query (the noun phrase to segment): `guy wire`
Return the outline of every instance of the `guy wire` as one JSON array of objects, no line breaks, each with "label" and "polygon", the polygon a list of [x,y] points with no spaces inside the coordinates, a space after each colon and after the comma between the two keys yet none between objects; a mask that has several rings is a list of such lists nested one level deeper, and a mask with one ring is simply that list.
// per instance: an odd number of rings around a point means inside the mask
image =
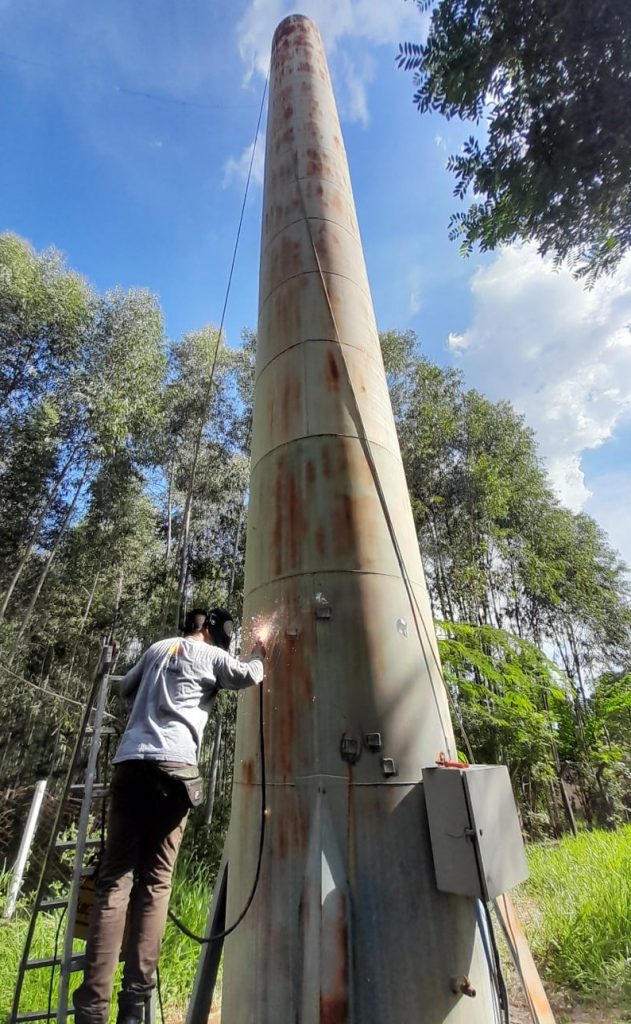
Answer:
[{"label": "guy wire", "polygon": [[338,346],[340,350],[359,426],[361,430],[359,437],[371,471],[390,537],[406,590],[429,679],[433,697],[448,754],[451,758],[451,745],[435,688],[418,620],[419,617],[449,702],[451,696],[443,676],[440,662],[436,655],[416,597],[398,541],[366,430],[344,350],[323,271],[313,236],[298,172],[298,155],[294,152],[294,172],[303,214],[315,260],[319,277],[324,293]]},{"label": "guy wire", "polygon": [[[448,754],[451,754],[449,738],[444,722],[419,626],[420,621],[449,703],[454,708],[454,702],[443,675],[442,666],[435,650],[415,593],[396,534],[387,503],[353,383],[325,278],[313,236],[298,172],[298,157],[294,152],[294,172],[302,209],[321,284],[323,289],[336,338],[346,373],[361,433],[358,438],[362,443],[382,508],[388,530],[406,589],[416,629],[428,674],[433,696]],[[509,1008],[505,982],[502,972],[493,925],[488,908],[485,904],[496,964],[499,998],[505,1014],[506,1024],[509,1024]],[[474,764],[473,753],[461,717],[457,716],[471,761]]]}]

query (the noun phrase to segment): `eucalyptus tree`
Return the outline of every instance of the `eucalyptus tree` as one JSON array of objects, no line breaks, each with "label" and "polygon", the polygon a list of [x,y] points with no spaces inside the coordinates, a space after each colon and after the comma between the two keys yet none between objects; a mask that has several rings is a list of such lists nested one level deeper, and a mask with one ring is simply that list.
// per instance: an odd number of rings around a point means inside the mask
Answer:
[{"label": "eucalyptus tree", "polygon": [[75,455],[76,423],[64,413],[68,380],[75,367],[92,321],[95,297],[88,286],[77,274],[68,271],[60,254],[52,250],[38,255],[28,243],[11,234],[0,235],[0,427],[4,439],[0,459],[0,496],[2,519],[0,538],[0,579],[5,591],[0,604],[0,619],[44,523],[59,502]]},{"label": "eucalyptus tree", "polygon": [[211,326],[187,335],[172,347],[170,377],[166,392],[168,435],[164,458],[166,502],[166,558],[169,565],[169,578],[165,603],[164,626],[170,620],[177,626],[182,606],[188,600],[226,600],[235,590],[234,567],[243,543],[243,510],[248,477],[249,437],[253,343],[246,338],[243,348],[231,349]]},{"label": "eucalyptus tree", "polygon": [[614,269],[631,244],[631,8],[626,0],[602,0],[597,4],[544,0],[415,0],[421,11],[431,11],[426,42],[401,44],[398,65],[414,72],[414,101],[421,112],[435,112],[484,125],[484,130],[468,138],[460,152],[450,157],[447,167],[454,173],[456,198],[473,198],[467,210],[452,214],[450,236],[462,240],[461,250],[468,254],[477,243],[483,251],[517,239],[534,240],[542,254],[551,253],[560,261],[568,258],[576,264],[578,274],[591,278]]},{"label": "eucalyptus tree", "polygon": [[[58,254],[35,255],[26,244],[12,237],[4,244],[5,272],[0,279],[0,309],[4,318],[2,334],[8,341],[14,365],[3,384],[6,395],[4,427],[9,439],[0,482],[5,514],[0,561],[5,583],[0,615],[5,615],[11,601],[17,601],[20,621],[14,639],[17,644],[27,631],[42,589],[64,535],[81,509],[88,485],[105,461],[124,451],[139,462],[146,461],[161,412],[161,393],[165,367],[164,339],[161,314],[155,299],[144,291],[116,291],[97,297],[76,275],[67,275]],[[64,325],[74,342],[60,340]],[[25,493],[34,495],[30,504],[23,501]],[[18,587],[23,576],[27,587]]]}]

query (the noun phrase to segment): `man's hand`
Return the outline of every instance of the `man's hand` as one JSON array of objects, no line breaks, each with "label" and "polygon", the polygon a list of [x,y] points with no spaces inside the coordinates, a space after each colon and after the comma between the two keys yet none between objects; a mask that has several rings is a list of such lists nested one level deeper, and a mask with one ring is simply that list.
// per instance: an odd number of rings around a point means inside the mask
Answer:
[{"label": "man's hand", "polygon": [[257,640],[254,645],[252,649],[251,656],[255,658],[259,658],[264,660],[266,656],[266,648],[262,641]]}]

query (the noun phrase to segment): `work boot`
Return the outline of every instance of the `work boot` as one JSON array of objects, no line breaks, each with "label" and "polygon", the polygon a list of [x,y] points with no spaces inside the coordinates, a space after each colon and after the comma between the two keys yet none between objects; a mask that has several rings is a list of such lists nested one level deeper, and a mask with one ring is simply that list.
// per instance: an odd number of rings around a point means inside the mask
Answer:
[{"label": "work boot", "polygon": [[149,1000],[144,1001],[136,1001],[131,1005],[127,1005],[119,1006],[116,1020],[116,1024],[144,1024],[147,1020],[147,1008],[149,1004]]}]

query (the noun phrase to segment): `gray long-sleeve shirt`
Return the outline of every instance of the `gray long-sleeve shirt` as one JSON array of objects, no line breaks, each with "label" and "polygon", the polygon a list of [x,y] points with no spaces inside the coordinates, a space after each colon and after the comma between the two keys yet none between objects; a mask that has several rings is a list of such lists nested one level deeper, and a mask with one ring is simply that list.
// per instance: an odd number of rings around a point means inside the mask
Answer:
[{"label": "gray long-sleeve shirt", "polygon": [[165,639],[150,646],[140,660],[123,678],[120,684],[121,695],[128,697],[135,696],[130,717],[114,759],[114,764],[128,760],[157,760],[197,764],[203,731],[218,688],[234,690],[259,684],[264,674],[262,659],[254,657],[247,662],[239,661],[220,648],[184,637]]}]

